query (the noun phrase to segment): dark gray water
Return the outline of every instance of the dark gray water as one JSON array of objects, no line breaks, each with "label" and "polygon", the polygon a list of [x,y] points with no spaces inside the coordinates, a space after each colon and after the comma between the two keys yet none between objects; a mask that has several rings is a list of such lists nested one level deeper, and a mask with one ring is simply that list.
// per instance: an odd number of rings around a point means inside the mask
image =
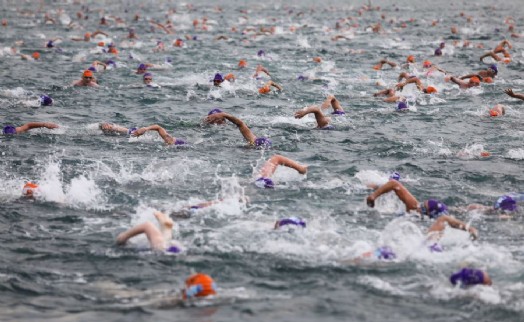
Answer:
[{"label": "dark gray water", "polygon": [[[457,76],[485,68],[478,58],[487,50],[474,47],[480,43],[491,49],[509,34],[503,20],[510,15],[517,21],[516,32],[522,32],[523,12],[519,1],[462,3],[380,3],[383,10],[356,14],[363,2],[293,3],[221,2],[221,13],[211,4],[195,3],[193,10],[179,3],[135,2],[88,2],[88,20],[75,20],[84,3],[46,3],[38,14],[36,4],[2,1],[1,14],[10,24],[1,28],[0,109],[2,124],[21,124],[31,121],[57,122],[61,128],[0,137],[0,280],[1,320],[106,321],[474,321],[523,321],[524,306],[522,217],[504,221],[473,212],[455,214],[479,229],[480,239],[472,243],[464,232],[447,231],[442,240],[446,252],[435,254],[422,247],[428,222],[417,222],[395,217],[402,205],[391,195],[378,200],[376,209],[366,208],[367,182],[384,182],[392,171],[400,172],[404,183],[418,199],[439,198],[451,207],[476,202],[490,204],[505,192],[523,190],[522,103],[502,93],[508,87],[523,93],[524,41],[512,38],[512,63],[500,65],[496,83],[465,91],[445,82],[443,74],[424,75],[420,63],[427,58]],[[176,256],[143,251],[148,241],[139,238],[125,248],[115,247],[115,236],[133,225],[153,218],[153,209],[171,212],[196,203],[225,197],[224,201],[178,223],[175,236],[186,248],[185,254]],[[412,71],[440,91],[432,96],[420,94],[409,85],[403,92],[412,107],[407,113],[395,113],[395,106],[372,96],[379,80],[393,87],[401,69],[374,71],[371,67],[384,56],[401,63],[411,53],[419,62]],[[266,152],[247,148],[236,126],[202,126],[201,119],[215,106],[243,119],[257,135],[270,137],[274,146]],[[166,147],[154,132],[137,139],[102,135],[97,126],[103,120],[129,127],[159,124],[191,144],[185,148]],[[172,300],[191,272],[203,272],[213,276],[220,290],[217,298],[190,305],[173,305]],[[327,94],[335,94],[348,114],[333,120],[335,131],[317,131],[313,118],[293,119],[295,110],[321,102]],[[260,165],[277,152],[309,166],[306,177],[287,169],[276,170],[274,190],[262,190],[252,185]],[[495,285],[464,290],[451,287],[447,277],[463,265],[486,269]],[[102,87],[95,90],[70,86],[94,60],[116,59],[118,67],[96,75]],[[356,265],[344,261],[383,244],[391,245],[399,256],[394,262]],[[108,32],[121,53],[116,57],[99,52],[95,42],[73,42],[68,39],[98,29]],[[258,82],[251,78],[257,63],[263,64],[285,91],[262,96],[257,93]],[[297,215],[308,221],[307,229],[290,233],[271,230],[276,219]],[[162,65],[152,73],[160,89],[141,87],[142,77],[133,73],[140,61]],[[149,18],[164,22],[169,8],[176,32],[172,35],[150,30]],[[25,180],[38,180],[42,193],[36,200],[20,199]],[[209,81],[216,72],[236,74],[237,82],[217,90]],[[25,42],[16,48],[24,54],[40,51],[42,60],[28,63],[8,50],[18,39]],[[127,24],[98,26],[102,6],[106,16],[121,16]],[[275,35],[239,34],[248,27],[277,27]],[[53,107],[34,108],[39,93],[47,93],[56,101]],[[334,30],[337,19],[350,17],[360,26],[345,30]],[[506,117],[488,118],[488,109],[498,103],[506,105]],[[385,34],[375,34],[364,28],[380,20],[383,13]],[[199,39],[186,41],[186,48],[171,47],[173,40],[188,34]],[[209,31],[194,30],[191,21],[208,17]],[[134,44],[125,39],[128,27],[134,27],[139,38]],[[44,49],[46,41],[62,36],[58,49]],[[443,57],[431,57],[441,41],[447,42]],[[152,53],[157,40],[166,42],[166,52]],[[239,59],[247,59],[249,66],[244,72],[236,68]],[[56,24],[44,24],[45,10],[56,20]],[[56,12],[60,8],[77,25],[67,28],[67,17]],[[344,35],[351,40],[331,41],[334,35]],[[322,56],[323,64],[312,63],[314,56]],[[492,157],[479,157],[482,150],[490,151]],[[459,28],[458,36],[450,33],[453,24]],[[135,12],[141,12],[141,20],[132,22]],[[462,11],[473,19],[469,22],[458,14]],[[298,75],[309,75],[309,80],[297,81]],[[473,45],[463,49],[464,40],[469,39]],[[164,63],[167,56],[173,60],[172,66]],[[214,40],[224,34],[229,40]],[[267,56],[256,56],[262,48]]]}]

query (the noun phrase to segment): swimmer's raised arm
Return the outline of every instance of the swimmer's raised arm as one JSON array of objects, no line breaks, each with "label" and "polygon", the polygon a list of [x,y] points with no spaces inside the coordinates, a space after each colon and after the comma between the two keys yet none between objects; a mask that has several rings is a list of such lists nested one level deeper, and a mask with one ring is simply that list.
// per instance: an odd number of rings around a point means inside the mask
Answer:
[{"label": "swimmer's raised arm", "polygon": [[413,77],[408,79],[407,79],[403,82],[397,84],[396,87],[397,88],[401,90],[402,90],[404,86],[414,83],[418,89],[422,91],[423,89],[422,83],[418,77]]},{"label": "swimmer's raised arm", "polygon": [[138,137],[144,134],[145,132],[150,131],[157,131],[158,133],[164,141],[165,143],[171,145],[176,143],[176,138],[175,138],[168,134],[166,130],[162,127],[158,125],[155,124],[147,127],[143,127],[138,129],[132,133],[133,136]]},{"label": "swimmer's raised arm", "polygon": [[170,241],[172,237],[172,233],[173,221],[167,216],[159,211],[155,211],[154,215],[158,221],[160,225],[161,229],[158,229],[154,224],[150,222],[146,222],[133,227],[130,229],[118,235],[116,241],[117,245],[123,245],[131,238],[138,235],[142,234],[146,234],[151,248],[155,250],[165,250],[167,245]]},{"label": "swimmer's raised arm", "polygon": [[408,79],[411,75],[406,72],[401,72],[398,77],[398,82],[400,82],[404,79]]},{"label": "swimmer's raised arm", "polygon": [[280,91],[284,90],[283,89],[280,85],[270,80],[271,81],[266,82],[264,86],[272,86],[276,88]]},{"label": "swimmer's raised arm", "polygon": [[104,36],[108,37],[110,36],[106,33],[102,31],[98,30],[94,32],[91,35],[91,37],[94,37],[100,34],[104,35]]},{"label": "swimmer's raised arm", "polygon": [[283,156],[279,155],[274,155],[266,162],[259,172],[259,176],[264,178],[268,178],[272,176],[278,166],[281,165],[292,168],[299,172],[301,174],[305,174],[307,171],[307,166],[302,165],[293,160]]},{"label": "swimmer's raised arm", "polygon": [[381,65],[387,64],[392,67],[396,67],[397,65],[397,63],[390,61],[389,61],[386,59],[382,59],[380,62]]},{"label": "swimmer's raised arm", "polygon": [[128,128],[124,127],[118,125],[105,122],[99,124],[99,129],[103,131],[105,135],[106,134],[121,134],[125,135],[128,134],[129,130]]},{"label": "swimmer's raised arm", "polygon": [[263,72],[269,76],[270,76],[270,74],[268,70],[263,66],[259,64],[256,69],[255,73],[254,73],[253,77],[257,77],[260,72]]},{"label": "swimmer's raised arm", "polygon": [[515,94],[511,88],[507,88],[509,89],[504,90],[505,93],[510,96],[514,98],[515,98],[519,99],[524,100],[524,94],[516,93]]},{"label": "swimmer's raised arm", "polygon": [[391,191],[394,191],[397,196],[405,205],[407,211],[415,210],[419,210],[419,203],[415,197],[399,182],[395,180],[389,180],[388,182],[381,186],[372,193],[367,197],[367,203],[369,207],[374,207],[376,198],[382,195]]},{"label": "swimmer's raised arm", "polygon": [[240,131],[243,136],[249,143],[253,144],[257,138],[242,120],[227,113],[221,112],[220,113],[216,113],[208,116],[207,118],[206,116],[206,122],[212,124],[223,119],[227,119],[238,127]]},{"label": "swimmer's raised arm", "polygon": [[481,75],[477,74],[467,74],[469,75],[462,76],[458,79],[465,80],[463,79],[468,79],[472,77],[476,77],[475,76],[479,78],[481,80],[484,78]]},{"label": "swimmer's raised arm", "polygon": [[59,127],[57,124],[48,122],[30,122],[18,127],[16,127],[16,133],[23,133],[36,128],[43,128],[54,129]]},{"label": "swimmer's raised arm", "polygon": [[322,128],[328,125],[329,125],[329,118],[325,117],[319,107],[315,105],[313,105],[300,110],[296,112],[295,113],[295,118],[299,119],[305,116],[306,115],[313,113],[315,117],[317,124],[317,128]]},{"label": "swimmer's raised arm", "polygon": [[333,95],[328,95],[325,101],[322,103],[321,108],[321,109],[325,109],[329,108],[329,106],[333,107],[334,112],[344,112],[343,108],[341,107],[340,103],[337,98]]}]

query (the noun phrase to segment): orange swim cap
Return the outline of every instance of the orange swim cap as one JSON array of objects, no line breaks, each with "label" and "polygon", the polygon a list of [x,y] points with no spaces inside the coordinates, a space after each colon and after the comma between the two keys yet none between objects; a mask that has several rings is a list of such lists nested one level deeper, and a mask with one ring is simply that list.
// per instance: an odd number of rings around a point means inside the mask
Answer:
[{"label": "orange swim cap", "polygon": [[487,151],[482,151],[480,154],[480,156],[484,157],[488,157],[491,156],[491,153]]},{"label": "orange swim cap", "polygon": [[484,77],[482,81],[486,83],[493,83],[493,78],[489,77]]},{"label": "orange swim cap", "polygon": [[428,94],[437,93],[437,89],[436,88],[432,86],[429,86],[427,87],[425,92]]},{"label": "orange swim cap", "polygon": [[409,63],[414,63],[415,61],[415,57],[412,55],[410,55],[408,56],[406,61]]},{"label": "orange swim cap", "polygon": [[423,66],[424,68],[428,68],[432,67],[432,63],[429,61],[427,60],[423,62]]},{"label": "orange swim cap", "polygon": [[224,79],[230,81],[230,82],[235,80],[235,78],[234,74],[230,73],[227,73],[229,74],[225,75]]},{"label": "orange swim cap", "polygon": [[114,54],[118,54],[118,50],[114,47],[110,47],[108,50],[109,53]]},{"label": "orange swim cap", "polygon": [[183,46],[183,42],[182,39],[176,39],[173,45],[176,47],[181,47]]},{"label": "orange swim cap", "polygon": [[91,70],[85,70],[83,73],[83,77],[93,77],[93,74]]},{"label": "orange swim cap", "polygon": [[40,54],[38,52],[34,52],[33,54],[32,52],[32,57],[36,60],[40,58]]},{"label": "orange swim cap", "polygon": [[102,41],[101,41],[97,43],[98,46],[103,47],[105,46],[105,43]]},{"label": "orange swim cap", "polygon": [[88,32],[86,32],[84,36],[86,38],[90,38],[91,34]]},{"label": "orange swim cap", "polygon": [[37,184],[30,182],[28,182],[24,185],[22,193],[25,196],[33,196],[34,193],[36,189],[38,189],[39,186]]},{"label": "orange swim cap", "polygon": [[480,79],[476,76],[474,76],[470,78],[469,83],[473,83],[480,84]]},{"label": "orange swim cap", "polygon": [[500,113],[494,109],[493,109],[489,111],[490,115],[490,116],[495,117],[500,116]]},{"label": "orange swim cap", "polygon": [[247,61],[243,59],[239,61],[238,66],[239,68],[243,68],[247,67]]},{"label": "orange swim cap", "polygon": [[511,62],[511,58],[509,57],[507,57],[503,59],[503,63],[507,64]]},{"label": "orange swim cap", "polygon": [[321,57],[317,57],[319,56],[313,58],[313,60],[314,62],[321,63],[322,60]]},{"label": "orange swim cap", "polygon": [[197,273],[187,278],[185,283],[186,287],[182,294],[184,299],[195,297],[203,297],[216,294],[216,285],[212,278],[208,275],[200,273]]},{"label": "orange swim cap", "polygon": [[378,71],[379,70],[380,70],[382,66],[379,64],[378,64],[374,66],[373,65],[373,69]]},{"label": "orange swim cap", "polygon": [[264,86],[262,87],[258,90],[260,94],[266,94],[270,92],[270,87],[268,86]]}]

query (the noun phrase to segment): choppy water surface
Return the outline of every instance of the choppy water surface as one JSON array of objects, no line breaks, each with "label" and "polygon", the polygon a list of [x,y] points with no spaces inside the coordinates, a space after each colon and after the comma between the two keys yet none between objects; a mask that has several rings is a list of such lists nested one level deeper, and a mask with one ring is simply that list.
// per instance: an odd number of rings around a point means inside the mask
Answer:
[{"label": "choppy water surface", "polygon": [[[443,81],[443,75],[421,75],[423,82],[438,87],[438,95],[421,95],[408,86],[404,91],[413,110],[398,114],[392,105],[373,97],[378,80],[392,87],[401,69],[376,72],[371,67],[384,56],[401,63],[411,53],[420,61],[428,58],[457,76],[486,67],[478,59],[485,49],[454,47],[453,40],[465,40],[491,48],[509,34],[503,19],[512,15],[520,32],[523,12],[519,1],[462,3],[432,2],[380,3],[382,10],[356,14],[362,3],[331,2],[323,6],[313,2],[222,2],[218,11],[214,4],[195,3],[192,9],[183,4],[150,1],[71,3],[46,3],[37,14],[35,4],[2,0],[1,15],[10,25],[1,28],[0,109],[2,124],[47,121],[59,123],[60,130],[37,130],[11,137],[0,136],[0,265],[2,320],[108,321],[137,320],[220,321],[390,321],[520,321],[524,319],[522,218],[504,221],[474,213],[456,215],[479,229],[480,239],[472,243],[463,232],[447,231],[442,241],[447,251],[433,255],[422,246],[427,222],[411,222],[394,216],[401,204],[391,196],[380,199],[375,210],[365,205],[368,182],[384,182],[393,169],[401,173],[405,184],[419,200],[435,197],[454,207],[473,202],[491,203],[504,192],[523,190],[522,103],[501,92],[508,87],[523,92],[524,48],[522,39],[513,39],[513,61],[508,65],[500,64],[496,83],[465,91]],[[152,219],[153,208],[171,212],[196,203],[221,197],[226,200],[178,223],[175,236],[188,250],[177,257],[138,250],[148,246],[144,237],[121,249],[113,244],[117,234],[137,223]],[[96,75],[102,87],[96,90],[69,86],[92,61],[111,58],[96,49],[96,42],[73,42],[68,39],[99,29],[107,32],[120,50],[116,68]],[[187,276],[193,271],[209,273],[218,282],[219,297],[184,307],[169,304]],[[202,126],[201,119],[215,106],[243,119],[257,135],[270,136],[274,147],[266,152],[247,148],[236,126]],[[103,120],[131,127],[158,124],[192,144],[186,148],[166,147],[154,132],[138,139],[102,135],[96,125]],[[314,118],[294,119],[294,110],[322,102],[326,94],[335,94],[348,114],[333,120],[336,131],[314,131]],[[310,166],[306,177],[285,168],[275,173],[276,189],[263,191],[252,184],[260,165],[276,152]],[[447,277],[464,264],[488,270],[494,282],[494,287],[452,288]],[[395,262],[353,266],[344,261],[381,244],[393,245],[399,256]],[[285,87],[282,93],[259,96],[259,82],[250,78],[258,62],[269,68],[273,80]],[[275,219],[297,215],[309,222],[306,230],[288,233],[271,230]],[[134,70],[141,61],[164,66],[153,72],[160,89],[144,88]],[[25,180],[38,180],[44,193],[35,201],[19,199]],[[21,39],[20,53],[42,52],[41,62],[29,62],[9,54],[9,47]],[[236,74],[237,82],[217,90],[209,81],[216,72]],[[177,32],[171,35],[150,30],[149,18],[165,22],[167,14]],[[498,102],[507,106],[507,116],[490,120],[486,111]],[[34,108],[39,93],[48,93],[56,101],[53,107]],[[276,26],[275,35],[239,34],[244,29]],[[122,17],[126,24],[97,25],[101,15]],[[183,48],[171,47],[172,40],[185,35],[198,36]],[[207,17],[209,31],[193,30],[192,20]],[[377,35],[364,28],[381,20],[386,33]],[[430,56],[442,40],[448,44],[442,58]],[[43,48],[47,40],[61,37],[60,50]],[[134,27],[139,38],[134,44],[125,39],[128,27]],[[76,21],[76,12],[89,7],[89,20]],[[166,42],[166,52],[152,53],[157,40]],[[336,20],[352,17],[342,30],[334,30]],[[240,72],[236,66],[240,59],[247,59],[249,68]],[[45,10],[56,20],[56,24],[43,24]],[[491,151],[491,158],[478,157],[481,150]],[[311,62],[316,55],[324,58],[321,65]],[[459,35],[450,34],[451,25],[459,27]],[[335,35],[344,35],[348,40],[331,41]],[[135,12],[142,14],[139,22],[132,22]],[[469,24],[459,13],[474,17]],[[308,75],[310,80],[298,81],[298,75]],[[173,60],[172,66],[164,63],[167,56]],[[256,56],[262,48],[267,56]],[[215,40],[222,34],[229,40]]]}]

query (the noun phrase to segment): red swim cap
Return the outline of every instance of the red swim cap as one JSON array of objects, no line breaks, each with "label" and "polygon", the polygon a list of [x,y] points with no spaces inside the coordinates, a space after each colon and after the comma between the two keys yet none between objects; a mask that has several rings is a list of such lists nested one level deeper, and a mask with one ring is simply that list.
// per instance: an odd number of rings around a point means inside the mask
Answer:
[{"label": "red swim cap", "polygon": [[429,86],[427,87],[425,92],[428,94],[437,93],[437,89],[436,88],[432,86]]},{"label": "red swim cap", "polygon": [[260,94],[266,94],[270,92],[270,87],[268,86],[264,86],[262,87],[258,90]]}]

